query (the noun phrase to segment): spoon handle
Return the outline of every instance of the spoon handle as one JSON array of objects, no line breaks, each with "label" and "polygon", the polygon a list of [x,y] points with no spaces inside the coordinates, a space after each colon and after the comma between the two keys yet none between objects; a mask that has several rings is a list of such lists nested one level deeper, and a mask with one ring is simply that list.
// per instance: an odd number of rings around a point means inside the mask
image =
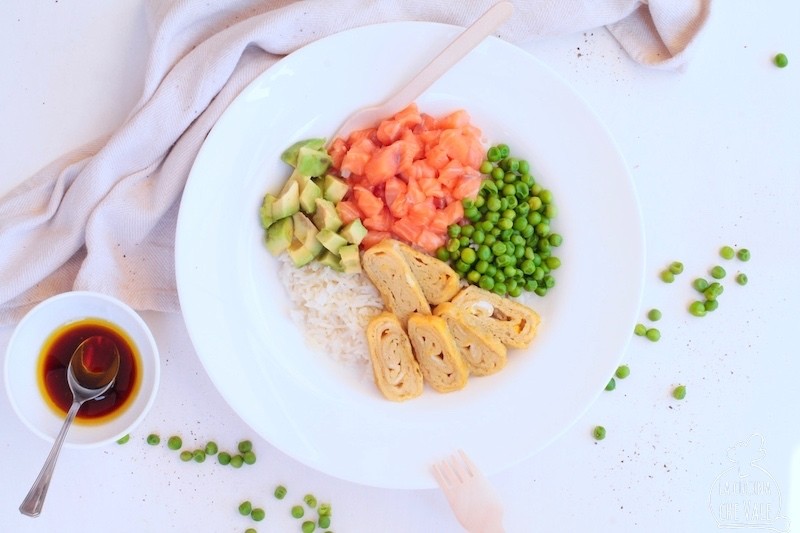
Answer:
[{"label": "spoon handle", "polygon": [[405,86],[383,104],[387,107],[400,109],[416,99],[433,83],[471,51],[513,14],[513,4],[508,1],[500,1],[490,8],[455,39]]},{"label": "spoon handle", "polygon": [[74,401],[69,410],[61,429],[54,442],[51,450],[37,478],[19,508],[19,510],[22,514],[33,517],[39,516],[45,499],[58,457],[69,428],[83,402],[78,401]]}]

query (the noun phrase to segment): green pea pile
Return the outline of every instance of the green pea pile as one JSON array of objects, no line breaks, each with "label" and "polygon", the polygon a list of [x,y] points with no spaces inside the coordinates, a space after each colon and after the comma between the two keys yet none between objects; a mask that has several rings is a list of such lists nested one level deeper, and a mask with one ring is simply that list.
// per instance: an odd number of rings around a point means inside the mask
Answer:
[{"label": "green pea pile", "polygon": [[512,157],[507,144],[499,144],[489,148],[480,172],[486,176],[475,200],[467,199],[462,200],[466,222],[448,226],[449,241],[435,252],[438,259],[450,263],[459,274],[470,283],[500,295],[516,297],[527,291],[543,296],[556,284],[553,273],[562,263],[553,253],[553,249],[561,245],[563,240],[560,234],[552,232],[550,223],[557,213],[552,193],[537,183],[532,175],[528,161]]}]

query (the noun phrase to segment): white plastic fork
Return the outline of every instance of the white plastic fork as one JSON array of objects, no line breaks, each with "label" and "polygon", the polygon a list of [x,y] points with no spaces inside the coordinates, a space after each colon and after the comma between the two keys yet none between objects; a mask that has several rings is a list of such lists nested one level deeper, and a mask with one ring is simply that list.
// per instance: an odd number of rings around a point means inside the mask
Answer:
[{"label": "white plastic fork", "polygon": [[437,482],[444,493],[454,514],[463,527],[470,533],[503,533],[503,506],[495,490],[481,472],[470,459],[463,450],[458,450],[455,454],[433,465],[433,474]]}]

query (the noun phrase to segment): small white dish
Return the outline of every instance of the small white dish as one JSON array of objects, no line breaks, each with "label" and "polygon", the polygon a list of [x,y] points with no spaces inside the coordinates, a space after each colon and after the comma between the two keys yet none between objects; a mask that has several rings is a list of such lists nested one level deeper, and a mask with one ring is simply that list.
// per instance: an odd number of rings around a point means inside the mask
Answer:
[{"label": "small white dish", "polygon": [[4,368],[5,389],[14,410],[26,426],[45,440],[53,442],[63,423],[65,416],[47,399],[43,381],[41,377],[43,352],[47,339],[57,330],[67,324],[94,318],[111,324],[128,338],[137,361],[137,377],[129,399],[114,414],[95,421],[75,421],[67,434],[65,446],[89,448],[113,442],[132,431],[146,415],[154,401],[160,381],[160,359],[156,343],[148,327],[140,316],[126,304],[110,296],[94,292],[74,291],[54,296],[40,303],[25,315],[14,330],[8,344]]}]

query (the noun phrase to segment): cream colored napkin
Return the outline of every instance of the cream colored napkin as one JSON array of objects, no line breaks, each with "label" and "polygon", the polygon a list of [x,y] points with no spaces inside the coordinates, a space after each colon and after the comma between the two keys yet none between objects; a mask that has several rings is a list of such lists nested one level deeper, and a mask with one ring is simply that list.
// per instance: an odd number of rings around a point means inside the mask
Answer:
[{"label": "cream colored napkin", "polygon": [[[207,133],[234,97],[253,79],[285,55],[310,42],[339,31],[371,23],[399,20],[423,20],[466,26],[486,10],[493,0],[407,0],[401,1],[331,0],[274,1],[228,0],[211,2],[152,0],[146,6],[153,43],[146,68],[143,94],[122,127],[110,136],[63,156],[0,199],[0,324],[12,323],[34,304],[50,295],[74,289],[98,291],[113,295],[139,310],[179,311],[173,255],[176,220],[182,190],[195,157]],[[635,61],[656,68],[677,69],[683,65],[707,19],[711,0],[516,0],[514,17],[499,30],[498,36],[514,44],[606,26]]]}]

